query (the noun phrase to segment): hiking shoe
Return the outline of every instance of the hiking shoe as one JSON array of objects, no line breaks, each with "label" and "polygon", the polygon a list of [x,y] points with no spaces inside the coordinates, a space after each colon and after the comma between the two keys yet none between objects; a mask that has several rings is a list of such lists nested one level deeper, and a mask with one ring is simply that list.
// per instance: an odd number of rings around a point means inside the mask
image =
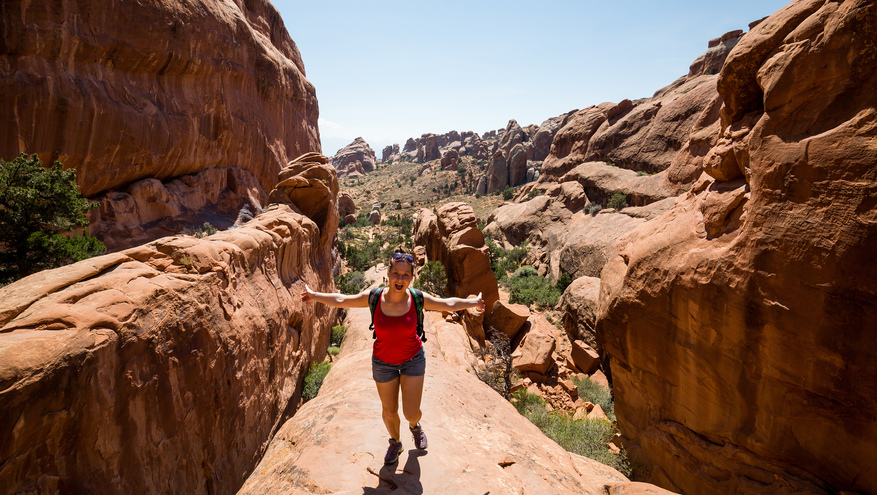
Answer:
[{"label": "hiking shoe", "polygon": [[392,464],[398,461],[399,458],[404,449],[401,442],[391,438],[389,440],[389,447],[385,456],[384,461],[385,464]]},{"label": "hiking shoe", "polygon": [[409,426],[409,428],[413,436],[415,445],[417,449],[423,450],[427,448],[427,440],[426,436],[421,427],[419,423],[413,428]]}]

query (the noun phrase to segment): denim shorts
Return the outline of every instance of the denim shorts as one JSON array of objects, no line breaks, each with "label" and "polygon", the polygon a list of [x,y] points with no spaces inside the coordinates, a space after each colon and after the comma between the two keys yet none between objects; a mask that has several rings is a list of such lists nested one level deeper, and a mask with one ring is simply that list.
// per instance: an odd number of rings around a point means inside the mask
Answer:
[{"label": "denim shorts", "polygon": [[412,376],[421,376],[425,375],[426,362],[424,349],[421,347],[420,351],[412,358],[398,365],[389,364],[380,360],[373,355],[372,358],[372,366],[373,378],[376,382],[381,383],[389,382],[397,378],[401,375]]}]

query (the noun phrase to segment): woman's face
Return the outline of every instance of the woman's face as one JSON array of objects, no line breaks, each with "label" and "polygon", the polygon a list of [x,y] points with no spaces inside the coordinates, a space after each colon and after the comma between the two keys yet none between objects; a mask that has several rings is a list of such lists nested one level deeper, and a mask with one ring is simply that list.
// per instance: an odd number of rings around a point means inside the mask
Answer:
[{"label": "woman's face", "polygon": [[391,265],[388,271],[389,284],[391,289],[401,292],[407,290],[413,278],[413,266],[404,261],[394,261]]}]

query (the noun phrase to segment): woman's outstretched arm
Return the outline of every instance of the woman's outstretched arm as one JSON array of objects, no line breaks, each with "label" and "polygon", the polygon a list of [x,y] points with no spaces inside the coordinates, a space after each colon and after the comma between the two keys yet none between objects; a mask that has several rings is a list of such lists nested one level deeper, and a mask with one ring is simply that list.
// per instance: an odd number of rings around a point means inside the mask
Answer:
[{"label": "woman's outstretched arm", "polygon": [[424,292],[424,309],[438,311],[456,311],[464,309],[476,307],[482,311],[485,311],[485,303],[480,292],[475,298],[466,299],[457,297],[445,298],[439,298]]},{"label": "woman's outstretched arm", "polygon": [[358,294],[348,295],[337,293],[323,293],[312,291],[305,283],[305,290],[301,295],[303,302],[318,302],[340,308],[357,308],[369,306],[369,289]]}]

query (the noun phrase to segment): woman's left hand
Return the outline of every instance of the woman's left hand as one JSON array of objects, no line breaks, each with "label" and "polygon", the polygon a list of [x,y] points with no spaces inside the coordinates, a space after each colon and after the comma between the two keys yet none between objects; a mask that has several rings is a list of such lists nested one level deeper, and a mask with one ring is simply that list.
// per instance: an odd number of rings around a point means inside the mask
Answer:
[{"label": "woman's left hand", "polygon": [[476,307],[483,312],[486,308],[486,305],[482,297],[482,293],[479,293],[475,298],[476,303]]}]

